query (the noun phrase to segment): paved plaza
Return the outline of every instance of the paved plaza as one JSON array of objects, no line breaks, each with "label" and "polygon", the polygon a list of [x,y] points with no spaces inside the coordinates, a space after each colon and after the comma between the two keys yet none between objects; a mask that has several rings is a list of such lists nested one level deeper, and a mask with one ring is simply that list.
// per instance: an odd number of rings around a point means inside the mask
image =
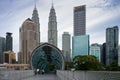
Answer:
[{"label": "paved plaza", "polygon": [[24,80],[61,80],[56,76],[58,75],[52,74],[46,74],[42,75],[37,75],[29,77],[25,79],[21,79]]},{"label": "paved plaza", "polygon": [[61,80],[56,76],[58,75],[51,73],[53,74],[42,74],[44,75],[40,74],[35,75],[33,71],[34,70],[26,70],[24,71],[0,71],[0,80]]},{"label": "paved plaza", "polygon": [[0,80],[120,80],[120,72],[118,71],[73,71],[75,72],[71,71],[61,70],[57,70],[57,74],[52,74],[54,73],[48,74],[39,74],[35,75],[33,71],[34,70],[25,70],[21,71],[19,70],[17,71],[0,71]]}]

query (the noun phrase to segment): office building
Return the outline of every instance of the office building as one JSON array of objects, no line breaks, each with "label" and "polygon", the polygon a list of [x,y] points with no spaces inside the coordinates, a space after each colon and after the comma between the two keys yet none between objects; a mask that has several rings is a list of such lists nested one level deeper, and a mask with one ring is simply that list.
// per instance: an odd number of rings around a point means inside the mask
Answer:
[{"label": "office building", "polygon": [[106,43],[103,43],[101,50],[101,61],[105,66],[106,64]]},{"label": "office building", "polygon": [[71,37],[69,33],[68,32],[64,32],[62,36],[62,48],[63,54],[65,58],[65,61],[70,62],[71,60]]},{"label": "office building", "polygon": [[74,56],[83,55],[88,55],[89,53],[89,35],[83,35],[79,36],[73,36],[72,39],[72,58],[76,57]]},{"label": "office building", "polygon": [[6,45],[5,42],[6,42],[4,37],[0,37],[0,64],[2,64],[3,60],[3,53],[5,50]]},{"label": "office building", "polygon": [[90,49],[90,55],[92,55],[96,57],[100,62],[101,60],[101,45],[100,45],[96,43],[95,44],[91,44]]},{"label": "office building", "polygon": [[115,27],[107,28],[106,31],[106,64],[108,65],[112,62],[114,61],[118,63],[118,45],[119,41],[118,43],[119,39],[119,31],[118,26],[113,26]]},{"label": "office building", "polygon": [[13,42],[12,33],[8,32],[6,34],[6,51],[10,51],[8,50],[12,51],[13,49]]},{"label": "office building", "polygon": [[57,46],[57,19],[55,10],[53,4],[52,5],[49,16],[48,29],[48,43],[53,44],[55,46]]},{"label": "office building", "polygon": [[118,64],[120,67],[120,45],[119,47],[119,51],[118,54],[119,52],[118,57]]},{"label": "office building", "polygon": [[30,59],[32,51],[39,45],[39,33],[37,29],[38,29],[35,23],[33,22],[35,21],[33,21],[29,18],[27,19],[23,22],[21,29],[20,27],[20,51],[18,55],[19,55],[18,60],[19,58],[19,63],[26,64],[30,63]]},{"label": "office building", "polygon": [[86,33],[86,7],[87,6],[84,5],[80,6],[74,7],[74,36],[85,35]]},{"label": "office building", "polygon": [[40,26],[39,19],[39,15],[35,4],[35,7],[33,11],[32,18],[32,19],[37,26],[37,31],[39,34],[38,38],[39,36],[39,44],[40,42]]},{"label": "office building", "polygon": [[12,51],[4,51],[3,54],[3,63],[14,64],[16,63],[16,54]]}]

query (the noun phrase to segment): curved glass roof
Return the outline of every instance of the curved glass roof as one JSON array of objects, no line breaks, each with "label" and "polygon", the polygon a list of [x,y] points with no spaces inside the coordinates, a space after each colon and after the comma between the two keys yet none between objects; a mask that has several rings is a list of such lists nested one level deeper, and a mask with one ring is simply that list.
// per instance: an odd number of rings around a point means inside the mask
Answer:
[{"label": "curved glass roof", "polygon": [[35,69],[45,70],[45,72],[49,72],[51,70],[59,70],[64,69],[64,60],[62,52],[56,47],[50,44],[46,43],[42,44],[33,51],[31,59],[31,66],[34,70]]}]

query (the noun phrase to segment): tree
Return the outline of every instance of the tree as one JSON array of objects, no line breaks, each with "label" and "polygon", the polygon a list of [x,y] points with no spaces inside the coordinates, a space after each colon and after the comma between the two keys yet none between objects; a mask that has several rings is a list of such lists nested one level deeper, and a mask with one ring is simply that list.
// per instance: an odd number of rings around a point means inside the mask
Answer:
[{"label": "tree", "polygon": [[65,70],[71,70],[69,69],[73,68],[73,62],[65,62]]},{"label": "tree", "polygon": [[106,70],[111,71],[120,71],[120,66],[117,65],[119,64],[115,61],[111,62],[106,68]]},{"label": "tree", "polygon": [[87,56],[77,56],[73,58],[73,63],[76,70],[103,70],[103,66],[102,63],[99,62],[95,56],[89,55],[85,55]]}]

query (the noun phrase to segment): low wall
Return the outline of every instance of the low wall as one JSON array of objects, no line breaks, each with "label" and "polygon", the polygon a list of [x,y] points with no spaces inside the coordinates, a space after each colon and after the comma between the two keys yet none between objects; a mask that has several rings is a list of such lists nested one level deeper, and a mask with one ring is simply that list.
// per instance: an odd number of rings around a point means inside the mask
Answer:
[{"label": "low wall", "polygon": [[120,71],[113,72],[111,71],[68,71],[58,70],[57,72],[57,76],[62,80],[120,80]]},{"label": "low wall", "polygon": [[8,71],[0,71],[0,80],[21,80],[28,77],[35,75],[34,74],[33,70],[18,70],[10,71],[6,70]]}]

